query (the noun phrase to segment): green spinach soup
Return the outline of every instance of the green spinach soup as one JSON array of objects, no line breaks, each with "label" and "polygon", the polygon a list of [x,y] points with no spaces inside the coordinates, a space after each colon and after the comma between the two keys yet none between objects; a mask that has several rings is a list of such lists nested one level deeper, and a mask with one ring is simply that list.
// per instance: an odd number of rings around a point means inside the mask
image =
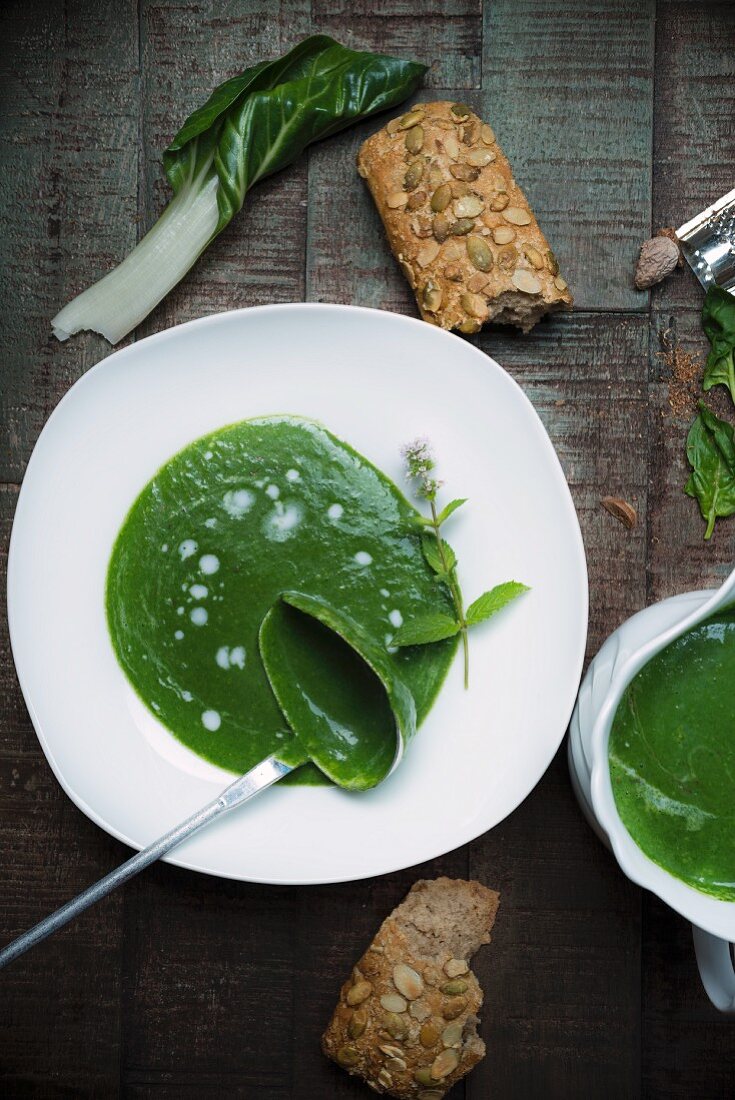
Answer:
[{"label": "green spinach soup", "polygon": [[621,819],[634,840],[651,859],[690,886],[724,900],[735,901],[735,608],[730,608],[690,631],[653,658],[631,682],[616,712],[609,743],[610,772],[615,800]]},{"label": "green spinach soup", "polygon": [[116,540],[108,570],[106,604],[109,629],[118,660],[142,701],[181,742],[206,759],[233,772],[243,772],[271,753],[299,768],[289,778],[297,782],[334,782],[357,790],[373,786],[389,773],[398,747],[403,749],[430,708],[454,654],[456,638],[430,646],[396,649],[390,642],[403,621],[426,611],[451,612],[450,596],[434,579],[421,551],[422,519],[384,473],[316,423],[291,417],[271,417],[234,424],[192,443],[163,466],[135,501]]}]

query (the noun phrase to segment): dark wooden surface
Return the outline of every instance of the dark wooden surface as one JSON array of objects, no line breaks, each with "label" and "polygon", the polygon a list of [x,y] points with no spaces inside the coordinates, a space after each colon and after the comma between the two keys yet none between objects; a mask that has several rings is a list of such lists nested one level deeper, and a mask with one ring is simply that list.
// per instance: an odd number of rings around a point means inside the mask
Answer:
[{"label": "dark wooden surface", "polygon": [[[5,0],[0,30],[3,111],[0,192],[2,283],[0,518],[5,552],[22,472],[44,421],[71,383],[111,349],[91,334],[60,345],[50,336],[49,318],[67,299],[123,256],[166,202],[158,155],[184,116],[220,81],[260,57],[281,52],[311,30],[323,30],[359,46],[403,53],[431,63],[427,83],[441,95],[458,93],[491,120],[554,246],[579,308],[524,337],[490,330],[475,339],[520,381],[538,409],[560,454],[579,512],[591,571],[590,655],[612,628],[648,601],[720,581],[734,557],[735,527],[724,522],[707,546],[696,507],[682,493],[686,420],[674,416],[667,402],[667,371],[658,354],[660,333],[670,327],[686,347],[701,355],[700,288],[686,269],[649,295],[633,291],[631,275],[638,244],[654,227],[680,223],[733,185],[735,158],[735,4],[690,0],[380,0]],[[343,1098],[369,1095],[321,1057],[317,1043],[341,981],[383,917],[418,876],[470,875],[502,890],[503,901],[493,945],[477,962],[487,994],[483,1028],[489,1057],[453,1095],[471,1100],[526,1098],[723,1098],[735,1095],[735,1026],[712,1010],[699,985],[687,924],[627,881],[584,823],[573,800],[562,751],[526,803],[492,832],[430,864],[359,884],[307,889],[272,888],[221,881],[160,864],[0,975],[0,1092],[6,1097]],[[374,122],[329,141],[248,197],[247,206],[194,270],[140,328],[139,337],[215,309],[302,298],[373,305],[413,313],[413,307],[352,164],[355,148]],[[0,624],[0,939],[9,939],[123,859],[127,852],[79,812],[63,794],[40,751],[17,684],[3,615]],[[629,534],[598,506],[605,494],[618,494],[636,503],[641,521]]]}]

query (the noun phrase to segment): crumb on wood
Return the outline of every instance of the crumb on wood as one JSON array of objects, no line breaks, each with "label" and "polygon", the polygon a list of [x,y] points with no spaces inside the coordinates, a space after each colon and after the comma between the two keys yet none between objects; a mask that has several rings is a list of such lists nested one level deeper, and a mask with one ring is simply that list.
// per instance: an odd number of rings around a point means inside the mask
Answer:
[{"label": "crumb on wood", "polygon": [[668,389],[669,406],[676,417],[683,418],[694,416],[701,391],[702,362],[680,347],[671,327],[660,333],[661,351],[659,355],[669,370]]}]

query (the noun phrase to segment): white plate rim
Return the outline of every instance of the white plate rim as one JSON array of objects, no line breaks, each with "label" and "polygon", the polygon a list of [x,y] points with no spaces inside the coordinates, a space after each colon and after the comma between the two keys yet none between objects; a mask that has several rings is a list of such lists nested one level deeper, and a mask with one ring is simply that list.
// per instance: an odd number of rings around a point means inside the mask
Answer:
[{"label": "white plate rim", "polygon": [[[55,777],[68,797],[93,822],[116,839],[139,851],[143,846],[108,821],[81,796],[67,779],[58,763],[30,695],[16,656],[16,639],[20,631],[15,605],[13,580],[16,569],[19,517],[23,516],[24,498],[36,468],[43,460],[48,427],[59,417],[75,390],[100,371],[137,353],[142,345],[164,344],[189,329],[214,328],[238,316],[255,314],[316,311],[378,315],[402,326],[430,329],[438,337],[452,343],[458,339],[489,370],[499,372],[515,391],[530,413],[550,462],[558,474],[576,550],[575,575],[579,582],[578,621],[577,625],[578,651],[563,709],[565,719],[558,737],[535,770],[538,774],[527,792],[494,824],[478,832],[473,829],[421,858],[420,863],[429,862],[472,842],[501,823],[525,801],[546,773],[566,734],[576,698],[584,662],[589,618],[589,592],[587,562],[579,521],[563,467],[539,414],[519,383],[493,358],[475,345],[437,326],[429,326],[422,320],[382,309],[325,302],[294,302],[254,306],[216,312],[172,326],[113,352],[95,364],[72,384],[54,408],[38,436],[26,468],[19,493],[9,541],[7,569],[7,613],[11,651],[21,691],[38,740]],[[162,859],[172,865],[221,878],[267,885],[324,885],[362,880],[402,870],[416,863],[399,859],[379,871],[372,870],[348,876],[293,878],[276,876],[256,877],[223,871],[177,855],[173,852]]]}]

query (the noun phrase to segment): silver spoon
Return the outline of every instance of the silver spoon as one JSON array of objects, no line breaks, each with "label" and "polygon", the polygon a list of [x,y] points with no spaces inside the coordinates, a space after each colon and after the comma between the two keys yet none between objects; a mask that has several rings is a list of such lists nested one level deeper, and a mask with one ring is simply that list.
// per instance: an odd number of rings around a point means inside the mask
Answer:
[{"label": "silver spoon", "polygon": [[218,798],[200,809],[80,894],[0,950],[0,969],[8,963],[68,923],[79,914],[177,846],[204,826],[248,800],[292,771],[292,767],[281,762],[271,755],[227,787]]}]

